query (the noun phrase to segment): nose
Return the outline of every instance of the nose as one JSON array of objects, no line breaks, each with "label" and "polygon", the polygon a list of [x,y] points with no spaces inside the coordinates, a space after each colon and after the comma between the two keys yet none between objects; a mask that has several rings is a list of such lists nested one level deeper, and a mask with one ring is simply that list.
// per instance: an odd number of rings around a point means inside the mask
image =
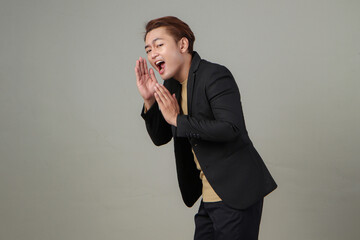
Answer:
[{"label": "nose", "polygon": [[157,51],[155,50],[157,49],[152,49],[151,54],[151,58],[153,59],[157,57],[158,55]]}]

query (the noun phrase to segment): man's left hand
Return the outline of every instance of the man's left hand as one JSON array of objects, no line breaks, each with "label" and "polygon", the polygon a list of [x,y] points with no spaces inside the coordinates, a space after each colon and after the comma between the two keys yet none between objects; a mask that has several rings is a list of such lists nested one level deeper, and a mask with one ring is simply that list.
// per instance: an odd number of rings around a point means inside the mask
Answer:
[{"label": "man's left hand", "polygon": [[179,105],[175,96],[175,94],[171,95],[171,93],[162,85],[157,83],[155,87],[155,91],[154,95],[157,102],[159,106],[161,112],[164,118],[168,123],[172,125],[177,126],[176,120],[179,113],[180,113],[180,109]]}]

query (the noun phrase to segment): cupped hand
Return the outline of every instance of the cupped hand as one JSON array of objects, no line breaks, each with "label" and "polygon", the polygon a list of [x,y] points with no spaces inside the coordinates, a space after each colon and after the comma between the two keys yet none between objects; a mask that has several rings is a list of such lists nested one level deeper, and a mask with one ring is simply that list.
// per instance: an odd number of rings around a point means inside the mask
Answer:
[{"label": "cupped hand", "polygon": [[159,106],[161,112],[164,118],[168,123],[172,125],[177,126],[177,117],[179,113],[180,115],[180,107],[176,98],[175,94],[170,95],[172,94],[162,85],[158,84],[156,84],[155,89],[155,98]]},{"label": "cupped hand", "polygon": [[155,100],[154,96],[154,92],[155,92],[154,88],[157,82],[157,80],[155,76],[154,71],[152,68],[148,69],[146,60],[140,57],[139,60],[136,61],[135,72],[137,82],[137,86],[140,94],[146,102],[147,101]]}]

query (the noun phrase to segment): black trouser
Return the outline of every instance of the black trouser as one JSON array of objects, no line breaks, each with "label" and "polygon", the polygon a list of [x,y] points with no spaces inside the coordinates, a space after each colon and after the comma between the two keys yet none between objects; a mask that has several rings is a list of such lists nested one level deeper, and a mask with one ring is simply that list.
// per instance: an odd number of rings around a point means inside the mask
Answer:
[{"label": "black trouser", "polygon": [[231,208],[221,201],[217,202],[205,202],[201,201],[198,213],[195,216],[195,233],[194,240],[257,240],[258,236],[263,204],[263,199],[262,199],[246,209],[242,210]]}]

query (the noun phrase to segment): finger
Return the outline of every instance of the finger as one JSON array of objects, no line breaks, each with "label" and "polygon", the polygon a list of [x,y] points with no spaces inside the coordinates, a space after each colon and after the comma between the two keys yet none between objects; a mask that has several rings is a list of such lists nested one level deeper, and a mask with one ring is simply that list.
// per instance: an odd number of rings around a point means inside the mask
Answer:
[{"label": "finger", "polygon": [[143,74],[146,75],[148,74],[148,71],[146,61],[143,57],[142,59],[143,67]]},{"label": "finger", "polygon": [[159,106],[160,110],[162,110],[164,105],[162,100],[157,93],[157,92],[154,93],[155,99],[157,102]]},{"label": "finger", "polygon": [[156,92],[161,99],[164,103],[167,102],[168,98],[163,92],[164,91],[160,88],[159,84],[156,84],[155,89]]},{"label": "finger", "polygon": [[139,75],[142,76],[142,71],[143,73],[142,68],[142,61],[140,56],[138,60],[139,66],[138,64],[139,71]]},{"label": "finger", "polygon": [[144,59],[140,57],[140,71],[141,75],[145,75],[146,73],[144,72],[146,72],[144,64],[144,60],[143,62]]},{"label": "finger", "polygon": [[137,82],[139,82],[140,78],[139,77],[138,69],[136,66],[135,69],[134,68]]},{"label": "finger", "polygon": [[170,100],[165,96],[164,95],[159,89],[160,88],[156,88],[156,94],[161,102],[161,105],[162,109],[169,108],[167,107],[171,106],[171,100]]},{"label": "finger", "polygon": [[139,61],[137,59],[135,69],[135,73],[137,81],[138,82],[140,82],[141,78],[140,80],[140,71],[139,67],[140,69],[139,65]]},{"label": "finger", "polygon": [[157,85],[161,92],[165,97],[167,99],[173,100],[171,99],[173,99],[170,93],[167,88],[160,84],[157,84]]},{"label": "finger", "polygon": [[144,66],[146,73],[149,73],[149,70],[147,64],[147,62],[144,58],[144,64],[145,62]]}]

